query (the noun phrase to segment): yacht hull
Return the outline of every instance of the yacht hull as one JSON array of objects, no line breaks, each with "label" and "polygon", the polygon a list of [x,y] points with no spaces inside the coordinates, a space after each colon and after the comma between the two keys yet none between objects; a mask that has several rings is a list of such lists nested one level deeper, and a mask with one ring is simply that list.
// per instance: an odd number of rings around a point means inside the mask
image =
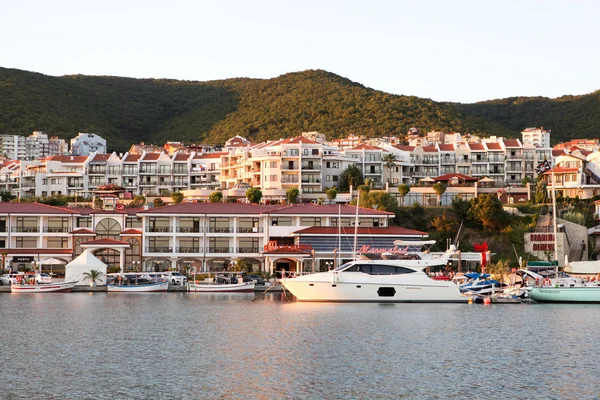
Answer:
[{"label": "yacht hull", "polygon": [[533,287],[529,293],[529,297],[533,300],[543,303],[600,303],[600,287]]},{"label": "yacht hull", "polygon": [[460,294],[457,286],[450,282],[438,285],[434,281],[431,285],[397,284],[382,282],[372,283],[340,282],[332,284],[331,282],[305,281],[296,280],[292,279],[284,279],[281,284],[288,290],[300,301],[305,302],[361,302],[394,303],[414,302],[429,303],[468,303],[468,298]]}]

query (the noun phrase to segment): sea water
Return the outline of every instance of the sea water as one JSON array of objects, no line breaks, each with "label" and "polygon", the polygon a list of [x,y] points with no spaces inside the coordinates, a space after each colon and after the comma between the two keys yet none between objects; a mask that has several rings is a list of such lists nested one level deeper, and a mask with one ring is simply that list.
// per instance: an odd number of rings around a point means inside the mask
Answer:
[{"label": "sea water", "polygon": [[71,293],[67,294],[0,294],[0,399],[213,399],[291,399],[490,398],[551,398],[578,399],[599,397],[600,344],[598,340],[600,305],[569,305],[367,304],[300,303],[286,300],[281,294],[268,294],[253,302],[254,294],[163,293]]}]

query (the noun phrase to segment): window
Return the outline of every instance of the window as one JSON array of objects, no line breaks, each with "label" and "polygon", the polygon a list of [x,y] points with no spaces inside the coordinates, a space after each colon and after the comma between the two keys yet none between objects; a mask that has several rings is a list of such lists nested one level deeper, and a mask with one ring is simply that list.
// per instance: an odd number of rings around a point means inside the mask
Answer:
[{"label": "window", "polygon": [[273,217],[272,220],[272,226],[292,226],[292,222],[290,217]]},{"label": "window", "polygon": [[326,177],[326,181],[329,182],[331,181],[331,175],[327,175]]},{"label": "window", "polygon": [[68,232],[69,228],[69,218],[65,217],[59,218],[61,217],[51,217],[49,218],[48,219],[48,224],[47,231],[50,232]]},{"label": "window", "polygon": [[271,175],[270,177],[270,181],[272,182],[276,182],[278,179],[277,180],[277,175]]},{"label": "window", "polygon": [[17,232],[38,232],[38,218],[36,217],[17,217],[16,226],[17,224]]},{"label": "window", "polygon": [[108,239],[120,240],[121,226],[117,221],[111,218],[105,218],[98,223],[95,230],[97,234],[97,239],[110,238]]},{"label": "window", "polygon": [[37,238],[33,237],[17,237],[16,240],[16,248],[37,248],[39,247]]},{"label": "window", "polygon": [[337,182],[338,181],[338,177],[340,176],[336,175],[333,175],[332,177],[334,182]]},{"label": "window", "polygon": [[191,232],[199,233],[200,231],[200,218],[196,217],[182,217],[179,221],[179,231],[184,233]]},{"label": "window", "polygon": [[318,149],[312,149],[312,155],[316,156],[316,155],[320,154],[319,153]]},{"label": "window", "polygon": [[327,168],[331,168],[331,162],[326,162],[326,166]]},{"label": "window", "polygon": [[277,162],[275,161],[271,161],[270,163],[270,167],[273,168],[277,168]]},{"label": "window", "polygon": [[339,168],[339,162],[333,162],[332,164],[333,168]]},{"label": "window", "polygon": [[355,264],[349,268],[344,270],[344,272],[361,272],[372,275],[385,275],[402,274],[406,274],[416,272],[413,270],[408,268],[390,265],[374,264]]},{"label": "window", "polygon": [[309,155],[309,149],[304,149],[303,151],[303,155]]},{"label": "window", "polygon": [[301,220],[301,226],[321,226],[321,218],[317,217],[302,217]]},{"label": "window", "polygon": [[49,237],[47,241],[47,244],[48,248],[68,248],[68,238],[64,237]]},{"label": "window", "polygon": [[291,149],[290,152],[291,156],[298,156],[299,154],[299,149]]}]

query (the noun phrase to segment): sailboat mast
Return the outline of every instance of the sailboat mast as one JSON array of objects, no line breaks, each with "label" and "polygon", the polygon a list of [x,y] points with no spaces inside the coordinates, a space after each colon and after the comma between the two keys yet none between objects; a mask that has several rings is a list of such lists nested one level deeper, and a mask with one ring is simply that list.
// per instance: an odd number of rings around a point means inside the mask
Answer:
[{"label": "sailboat mast", "polygon": [[553,222],[554,246],[554,258],[556,262],[556,276],[558,280],[558,250],[557,227],[557,223],[556,200],[556,191],[555,189],[556,183],[554,171],[554,165],[551,172],[552,186],[552,201],[553,219],[552,224]]},{"label": "sailboat mast", "polygon": [[338,250],[336,254],[336,258],[335,262],[336,264],[336,268],[340,266],[340,262],[339,261],[341,257],[340,255],[341,251],[341,204],[338,204]]},{"label": "sailboat mast", "polygon": [[358,217],[359,204],[360,196],[360,191],[359,189],[357,196],[356,212],[355,217],[355,226],[354,239],[353,254],[353,258],[356,262],[357,256],[356,252],[357,248],[357,237],[359,220]]}]

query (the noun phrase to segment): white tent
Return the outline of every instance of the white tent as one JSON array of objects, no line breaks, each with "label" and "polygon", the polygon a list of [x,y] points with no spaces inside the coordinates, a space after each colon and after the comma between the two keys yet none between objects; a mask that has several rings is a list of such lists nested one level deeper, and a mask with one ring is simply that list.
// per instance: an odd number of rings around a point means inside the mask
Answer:
[{"label": "white tent", "polygon": [[97,281],[98,284],[105,285],[106,281],[107,265],[92,254],[89,249],[85,249],[83,253],[66,265],[65,281],[77,281],[79,286],[80,285],[90,284],[90,279],[84,276],[83,274],[93,269],[101,271],[103,274]]}]

